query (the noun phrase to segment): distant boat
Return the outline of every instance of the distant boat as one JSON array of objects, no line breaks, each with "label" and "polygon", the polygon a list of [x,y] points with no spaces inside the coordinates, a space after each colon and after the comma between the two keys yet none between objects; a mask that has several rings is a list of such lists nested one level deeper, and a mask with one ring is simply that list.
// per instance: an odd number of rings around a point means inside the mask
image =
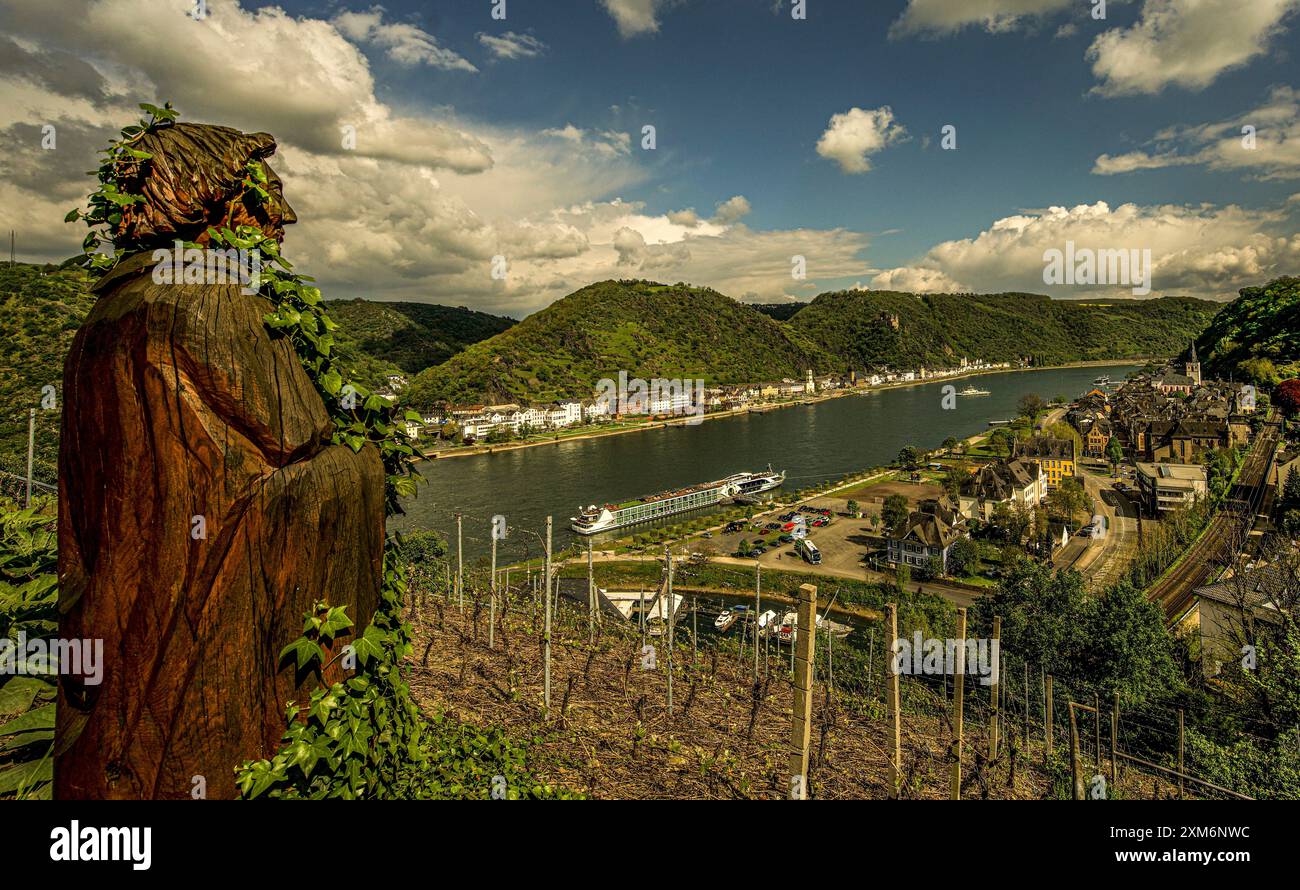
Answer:
[{"label": "distant boat", "polygon": [[1111,384],[1111,378],[1106,375],[1102,375],[1097,378],[1093,381],[1094,385],[1105,386]]},{"label": "distant boat", "polygon": [[968,386],[962,390],[960,390],[958,394],[964,396],[980,396],[991,395],[990,391],[979,389],[973,386]]}]

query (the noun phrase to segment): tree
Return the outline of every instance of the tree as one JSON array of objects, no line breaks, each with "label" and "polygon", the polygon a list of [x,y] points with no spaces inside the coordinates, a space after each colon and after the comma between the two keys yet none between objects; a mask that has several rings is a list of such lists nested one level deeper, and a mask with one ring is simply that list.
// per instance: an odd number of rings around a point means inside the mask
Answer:
[{"label": "tree", "polygon": [[1108,441],[1105,447],[1105,453],[1107,460],[1112,464],[1112,471],[1115,471],[1124,458],[1124,454],[1123,449],[1116,437],[1111,436]]},{"label": "tree", "polygon": [[1041,396],[1031,393],[1021,397],[1018,403],[1019,415],[1029,420],[1031,424],[1036,421],[1045,409],[1046,406]]},{"label": "tree", "polygon": [[955,499],[960,493],[961,487],[970,476],[969,464],[961,463],[948,467],[941,482],[944,492]]},{"label": "tree", "polygon": [[1088,644],[1081,653],[1083,673],[1104,702],[1117,692],[1132,702],[1162,697],[1177,686],[1178,678],[1175,656],[1175,641],[1166,628],[1163,610],[1125,579],[1101,595],[1088,599],[1082,611],[1082,619]]},{"label": "tree", "polygon": [[1010,453],[1015,440],[1011,431],[1001,426],[991,434],[988,439],[989,448],[996,455],[1000,457],[1007,457]]},{"label": "tree", "polygon": [[942,443],[942,447],[950,454],[954,453],[960,444],[958,439],[954,436],[947,436]]},{"label": "tree", "polygon": [[898,463],[902,466],[908,469],[915,468],[919,462],[920,458],[919,450],[915,446],[907,445],[900,450],[898,457]]},{"label": "tree", "polygon": [[860,511],[860,506],[856,500],[851,499],[847,501],[846,509],[849,514],[856,517]]},{"label": "tree", "polygon": [[960,577],[977,574],[982,568],[978,543],[967,537],[963,537],[952,543],[948,556],[948,573],[954,577]]},{"label": "tree", "polygon": [[1272,401],[1288,419],[1294,418],[1300,411],[1300,378],[1293,378],[1280,383],[1273,392]]},{"label": "tree", "polygon": [[911,514],[908,499],[902,494],[891,494],[884,500],[880,515],[886,533],[895,531],[907,518]]},{"label": "tree", "polygon": [[1283,485],[1283,498],[1284,504],[1288,507],[1300,507],[1300,471],[1299,473],[1294,466],[1289,469]]}]

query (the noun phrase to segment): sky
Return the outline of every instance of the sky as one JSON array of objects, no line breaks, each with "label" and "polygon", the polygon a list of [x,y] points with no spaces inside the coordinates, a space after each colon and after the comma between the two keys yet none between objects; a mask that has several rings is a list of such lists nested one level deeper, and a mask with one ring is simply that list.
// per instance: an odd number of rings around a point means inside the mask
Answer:
[{"label": "sky", "polygon": [[1067,248],[1151,252],[1150,294],[1231,299],[1239,289],[1300,271],[1300,0],[398,0],[375,3],[332,0],[0,0],[0,226],[15,230],[20,259],[60,260],[76,252],[84,229],[62,219],[89,191],[96,150],[139,115],[137,103],[171,101],[185,119],[272,133],[280,144],[272,163],[300,220],[286,238],[285,253],[331,297],[436,302],[522,317],[593,281],[618,277],[688,282],[747,301],[782,302],[849,287],[944,292],[1032,291],[1063,298],[1134,297],[1133,282],[1047,284],[1045,252]]}]

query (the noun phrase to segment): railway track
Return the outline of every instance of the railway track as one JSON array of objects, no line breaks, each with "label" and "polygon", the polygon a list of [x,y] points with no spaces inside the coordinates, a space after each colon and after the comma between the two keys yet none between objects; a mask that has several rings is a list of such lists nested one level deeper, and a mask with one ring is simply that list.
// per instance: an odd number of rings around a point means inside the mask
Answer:
[{"label": "railway track", "polygon": [[1205,584],[1215,571],[1229,564],[1253,527],[1255,517],[1267,488],[1267,476],[1278,441],[1278,428],[1270,423],[1262,429],[1246,458],[1236,483],[1221,507],[1212,518],[1208,527],[1177,565],[1148,590],[1148,598],[1159,603],[1165,610],[1167,620],[1172,623],[1180,618],[1190,607],[1195,589]]}]

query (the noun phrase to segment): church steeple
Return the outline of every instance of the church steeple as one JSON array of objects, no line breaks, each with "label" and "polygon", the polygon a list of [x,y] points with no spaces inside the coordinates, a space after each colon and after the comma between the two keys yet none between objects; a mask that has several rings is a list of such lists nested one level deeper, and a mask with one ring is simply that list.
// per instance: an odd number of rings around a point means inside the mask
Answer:
[{"label": "church steeple", "polygon": [[1190,356],[1186,364],[1186,375],[1192,379],[1194,385],[1199,386],[1202,382],[1200,362],[1197,356],[1196,345],[1194,339],[1191,344],[1190,352]]}]

